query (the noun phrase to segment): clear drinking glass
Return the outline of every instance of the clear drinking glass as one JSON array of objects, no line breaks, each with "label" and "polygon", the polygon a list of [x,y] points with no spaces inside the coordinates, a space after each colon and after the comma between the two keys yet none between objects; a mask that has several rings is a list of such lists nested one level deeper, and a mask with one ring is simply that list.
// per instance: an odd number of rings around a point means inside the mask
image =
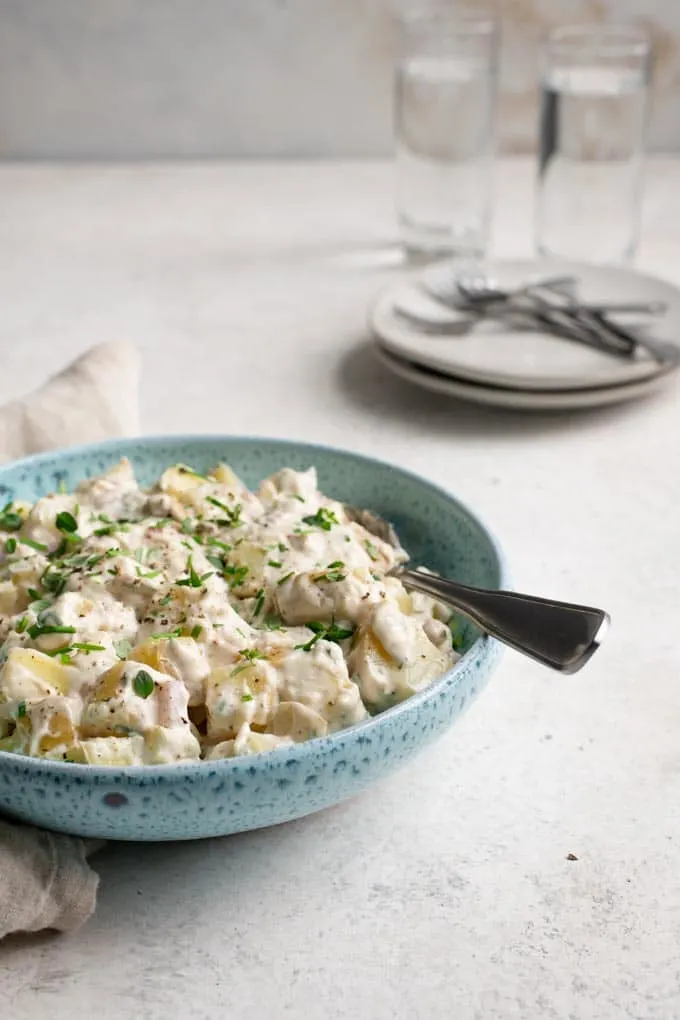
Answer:
[{"label": "clear drinking glass", "polygon": [[464,257],[481,257],[487,249],[491,211],[497,71],[498,29],[492,16],[475,16],[439,8],[423,13],[403,14],[399,21],[399,49],[395,76],[396,206],[402,241],[408,254],[418,256],[460,255]]},{"label": "clear drinking glass", "polygon": [[650,41],[645,31],[635,26],[569,26],[554,31],[546,38],[542,53],[538,200],[536,229],[538,250],[543,255],[610,263],[624,262],[632,258],[638,242],[650,73]]}]

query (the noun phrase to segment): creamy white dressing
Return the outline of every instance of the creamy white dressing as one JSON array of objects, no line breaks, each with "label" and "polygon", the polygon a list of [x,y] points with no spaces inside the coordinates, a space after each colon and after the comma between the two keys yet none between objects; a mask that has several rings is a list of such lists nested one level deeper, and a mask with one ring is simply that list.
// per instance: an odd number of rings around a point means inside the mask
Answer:
[{"label": "creamy white dressing", "polygon": [[180,464],[168,468],[150,491],[141,490],[126,459],[102,476],[81,482],[74,493],[51,494],[30,505],[13,503],[0,518],[0,750],[98,764],[149,764],[257,753],[343,729],[415,692],[445,672],[455,660],[446,610],[429,598],[408,594],[397,579],[385,576],[402,555],[346,516],[342,505],[319,492],[315,468],[300,473],[284,467],[251,493],[225,464],[204,475]]}]

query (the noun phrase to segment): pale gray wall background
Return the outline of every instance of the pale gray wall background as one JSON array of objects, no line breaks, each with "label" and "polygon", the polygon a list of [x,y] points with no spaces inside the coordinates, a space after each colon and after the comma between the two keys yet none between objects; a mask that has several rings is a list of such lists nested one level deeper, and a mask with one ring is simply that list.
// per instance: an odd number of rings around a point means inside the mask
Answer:
[{"label": "pale gray wall background", "polygon": [[[392,0],[0,0],[0,157],[93,158],[307,155],[383,155],[391,150],[391,71],[393,47]],[[604,21],[634,18],[648,23],[656,41],[656,81],[651,143],[658,150],[680,150],[680,0],[498,0],[505,34],[501,131],[505,151],[524,151],[533,148],[536,117],[535,75],[537,38],[549,25],[572,20]]]}]

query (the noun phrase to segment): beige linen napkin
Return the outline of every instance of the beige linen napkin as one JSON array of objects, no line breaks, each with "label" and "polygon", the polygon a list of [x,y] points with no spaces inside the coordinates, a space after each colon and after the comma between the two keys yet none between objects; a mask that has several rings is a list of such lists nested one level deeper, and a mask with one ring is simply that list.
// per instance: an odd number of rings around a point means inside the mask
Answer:
[{"label": "beige linen napkin", "polygon": [[[28,397],[11,403],[0,410],[0,460],[15,459],[38,451],[138,433],[138,402],[139,356],[136,348],[124,343],[109,343],[95,347]],[[86,840],[41,830],[0,817],[0,938],[15,932],[33,932],[49,928],[64,931],[75,929],[91,915],[95,905],[98,877],[87,862],[87,855],[100,845],[98,841]]]}]

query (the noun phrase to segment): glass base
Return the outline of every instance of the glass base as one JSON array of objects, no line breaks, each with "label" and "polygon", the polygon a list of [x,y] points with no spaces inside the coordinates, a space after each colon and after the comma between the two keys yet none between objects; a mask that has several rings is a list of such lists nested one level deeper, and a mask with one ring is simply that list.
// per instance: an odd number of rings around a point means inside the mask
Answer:
[{"label": "glass base", "polygon": [[486,239],[476,231],[454,231],[448,226],[438,229],[431,226],[419,226],[402,217],[399,224],[403,251],[408,262],[412,264],[424,264],[435,261],[456,259],[467,262],[474,262],[484,259],[487,252]]}]

